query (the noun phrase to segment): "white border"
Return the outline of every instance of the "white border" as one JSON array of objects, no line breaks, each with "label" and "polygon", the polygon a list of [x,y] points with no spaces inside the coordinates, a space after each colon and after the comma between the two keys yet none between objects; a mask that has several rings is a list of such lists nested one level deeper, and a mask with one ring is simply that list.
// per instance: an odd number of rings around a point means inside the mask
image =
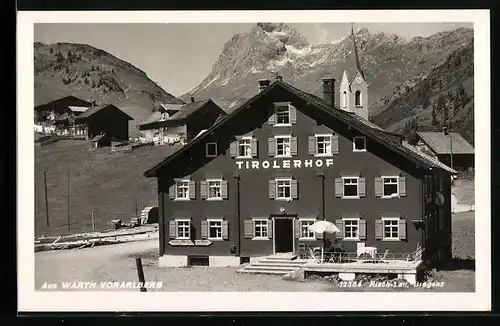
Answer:
[{"label": "white border", "polygon": [[[17,19],[17,95],[17,135],[18,143],[17,160],[19,164],[17,198],[23,198],[22,203],[17,206],[18,244],[18,306],[20,311],[256,311],[411,311],[415,310],[438,311],[482,311],[491,309],[490,214],[490,32],[490,14],[488,10],[400,10],[386,11],[197,11],[178,11],[174,12],[156,11],[129,11],[59,12],[55,11],[37,12],[18,12]],[[33,39],[34,23],[166,23],[211,22],[216,23],[257,21],[302,22],[346,22],[474,22],[474,77],[475,113],[476,186],[476,211],[475,247],[476,251],[476,293],[355,293],[351,292],[315,293],[252,292],[248,293],[181,292],[177,293],[141,292],[34,292],[34,252],[33,247],[34,225],[34,202],[25,198],[34,198],[34,166],[32,121],[34,102]]]}]

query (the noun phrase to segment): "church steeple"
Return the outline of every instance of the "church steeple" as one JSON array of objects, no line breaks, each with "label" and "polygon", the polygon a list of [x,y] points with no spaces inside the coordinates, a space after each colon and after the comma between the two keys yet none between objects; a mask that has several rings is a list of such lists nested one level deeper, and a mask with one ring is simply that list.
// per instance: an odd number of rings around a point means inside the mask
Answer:
[{"label": "church steeple", "polygon": [[357,72],[358,71],[361,75],[364,80],[365,78],[363,71],[362,71],[358,53],[357,49],[355,36],[354,31],[353,24],[351,24],[351,32],[353,43],[354,53],[356,65]]}]

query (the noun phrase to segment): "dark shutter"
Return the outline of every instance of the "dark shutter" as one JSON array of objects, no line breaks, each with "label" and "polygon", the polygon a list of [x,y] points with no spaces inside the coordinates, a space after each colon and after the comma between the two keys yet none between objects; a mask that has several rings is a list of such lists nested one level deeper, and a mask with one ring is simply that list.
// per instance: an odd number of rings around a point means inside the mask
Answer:
[{"label": "dark shutter", "polygon": [[382,197],[383,195],[383,179],[380,177],[376,177],[375,180],[375,193],[376,197]]},{"label": "dark shutter", "polygon": [[297,137],[291,137],[290,140],[290,151],[292,156],[296,156],[297,154]]},{"label": "dark shutter", "polygon": [[224,220],[222,222],[222,238],[225,240],[229,239],[228,238],[228,231],[229,233],[228,226],[228,221]]},{"label": "dark shutter", "polygon": [[202,220],[201,223],[201,238],[203,239],[207,239],[208,237],[208,221],[206,220]]},{"label": "dark shutter", "polygon": [[238,155],[238,141],[233,141],[232,143],[231,141],[230,148],[230,156],[233,157],[239,156]]},{"label": "dark shutter", "polygon": [[399,196],[404,197],[402,196],[406,196],[406,178],[404,177],[399,177]]},{"label": "dark shutter", "polygon": [[291,181],[291,198],[294,199],[298,199],[298,184],[297,180],[293,179]]},{"label": "dark shutter", "polygon": [[174,220],[170,220],[169,223],[169,235],[170,239],[175,239],[176,237],[176,221]]},{"label": "dark shutter", "polygon": [[300,238],[301,236],[301,224],[300,220],[296,220],[294,221],[295,225],[295,238]]},{"label": "dark shutter", "polygon": [[359,178],[358,181],[358,193],[360,197],[365,197],[366,195],[366,185],[365,178]]},{"label": "dark shutter", "polygon": [[222,199],[227,199],[228,197],[228,181],[226,180],[222,180],[221,183],[221,195]]},{"label": "dark shutter", "polygon": [[338,197],[342,197],[343,195],[343,182],[342,178],[335,178],[335,196]]},{"label": "dark shutter", "polygon": [[316,137],[314,136],[309,136],[308,139],[308,154],[311,155],[316,155]]},{"label": "dark shutter", "polygon": [[254,229],[253,220],[245,220],[244,223],[244,237],[248,239],[249,237],[250,239],[254,237]]},{"label": "dark shutter", "polygon": [[270,157],[274,157],[276,154],[275,138],[273,137],[272,137],[268,139],[268,153]]},{"label": "dark shutter", "polygon": [[269,198],[271,199],[275,199],[276,197],[276,181],[274,180],[269,180]]},{"label": "dark shutter", "polygon": [[274,112],[269,118],[268,122],[270,126],[271,125],[275,125],[276,123],[276,115]]},{"label": "dark shutter", "polygon": [[171,199],[175,199],[176,184],[175,186],[175,184],[170,187],[169,188],[169,198]]},{"label": "dark shutter", "polygon": [[343,238],[344,237],[343,232],[344,234],[344,229],[343,220],[341,219],[336,219],[336,222],[335,223],[338,228],[341,231],[338,233],[339,237]]},{"label": "dark shutter", "polygon": [[384,230],[383,229],[383,223],[382,219],[376,219],[375,222],[375,239],[377,240],[381,240],[383,237]]},{"label": "dark shutter", "polygon": [[290,122],[290,124],[296,124],[297,118],[297,112],[295,107],[291,105],[289,105]]},{"label": "dark shutter", "polygon": [[272,220],[268,220],[267,222],[268,230],[268,238],[271,239],[273,238],[273,222]]},{"label": "dark shutter", "polygon": [[340,138],[336,135],[332,135],[331,142],[331,146],[332,154],[337,154],[339,153],[339,149],[338,138]]},{"label": "dark shutter", "polygon": [[252,157],[257,157],[258,155],[258,143],[256,138],[252,138],[251,141],[251,153]]},{"label": "dark shutter", "polygon": [[400,241],[401,240],[406,240],[406,220],[404,219],[400,219],[399,222],[399,228],[398,233]]},{"label": "dark shutter", "polygon": [[366,220],[362,219],[360,219],[359,222],[359,239],[361,240],[365,240],[366,238]]},{"label": "dark shutter", "polygon": [[196,197],[196,192],[195,181],[189,181],[188,186],[189,184],[189,198],[191,199],[195,199]]},{"label": "dark shutter", "polygon": [[207,181],[201,181],[200,184],[200,195],[201,199],[207,199],[208,191],[207,187],[208,189]]}]

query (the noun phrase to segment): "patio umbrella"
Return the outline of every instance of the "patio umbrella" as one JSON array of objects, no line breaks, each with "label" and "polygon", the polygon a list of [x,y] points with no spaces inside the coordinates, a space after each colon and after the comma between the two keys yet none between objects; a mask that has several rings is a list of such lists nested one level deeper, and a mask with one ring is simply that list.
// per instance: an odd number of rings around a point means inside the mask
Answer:
[{"label": "patio umbrella", "polygon": [[[340,233],[340,229],[333,223],[325,220],[320,220],[309,226],[308,229],[309,230],[316,233]],[[323,261],[323,256],[324,248],[322,248],[321,251],[321,261]]]}]

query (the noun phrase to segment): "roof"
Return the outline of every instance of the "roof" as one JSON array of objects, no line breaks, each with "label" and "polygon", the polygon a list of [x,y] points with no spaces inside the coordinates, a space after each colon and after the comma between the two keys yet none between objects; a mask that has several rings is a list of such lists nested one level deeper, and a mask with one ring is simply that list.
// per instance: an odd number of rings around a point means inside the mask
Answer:
[{"label": "roof", "polygon": [[142,120],[139,124],[139,126],[141,126],[153,123],[158,122],[166,119],[163,119],[163,113],[159,111],[154,111],[149,117],[143,121]]},{"label": "roof", "polygon": [[178,104],[168,103],[160,103],[161,107],[166,110],[180,110],[183,105],[183,103]]},{"label": "roof", "polygon": [[93,104],[89,102],[72,95],[69,95],[46,103],[35,106],[35,110],[42,110],[56,105],[60,103],[62,103],[69,106],[70,105],[78,106],[83,107],[91,106]]},{"label": "roof", "polygon": [[[438,154],[450,154],[451,151],[454,154],[474,154],[474,149],[459,133],[452,132],[446,135],[442,132],[417,132],[417,135],[430,147],[432,151]],[[451,142],[450,139],[450,134],[451,136]]]},{"label": "roof", "polygon": [[212,101],[210,100],[202,100],[204,101],[199,101],[187,103],[182,105],[181,109],[176,113],[167,119],[170,120],[182,120],[187,118],[192,114],[204,106],[208,103]]},{"label": "roof", "polygon": [[107,105],[103,105],[91,107],[87,110],[75,118],[76,119],[78,120],[87,118],[106,108],[111,107],[112,107],[121,112],[128,117],[129,120],[133,120],[133,118],[115,106],[111,104],[105,104]]},{"label": "roof", "polygon": [[106,136],[106,134],[99,134],[101,135],[97,135],[93,137],[90,141],[93,142],[101,140],[102,138]]},{"label": "roof", "polygon": [[277,87],[281,87],[321,110],[357,129],[380,144],[409,159],[430,169],[435,168],[443,170],[449,173],[453,170],[441,163],[417,151],[407,147],[379,128],[375,128],[370,124],[365,123],[366,120],[362,119],[351,113],[337,108],[333,108],[317,96],[305,92],[290,85],[280,80],[276,80],[269,86],[244,103],[232,112],[213,125],[205,132],[184,146],[144,173],[145,177],[151,177],[156,176],[157,171],[180,155],[180,153],[188,150],[197,143],[202,141],[215,130],[243,110],[248,108],[251,103],[263,97]]},{"label": "roof", "polygon": [[85,112],[89,107],[72,106],[68,106],[71,111],[74,112]]}]

